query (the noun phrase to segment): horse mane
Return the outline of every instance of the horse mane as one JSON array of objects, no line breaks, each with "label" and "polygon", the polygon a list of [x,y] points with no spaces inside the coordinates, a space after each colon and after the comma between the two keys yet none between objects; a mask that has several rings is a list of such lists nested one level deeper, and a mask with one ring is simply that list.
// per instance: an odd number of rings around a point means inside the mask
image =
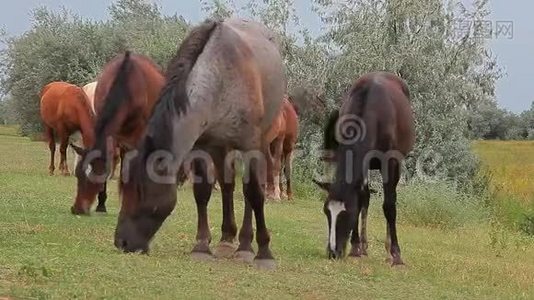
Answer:
[{"label": "horse mane", "polygon": [[[152,144],[152,148],[158,147],[162,149],[164,145],[168,145],[172,140],[172,132],[170,131],[172,119],[172,114],[182,114],[186,113],[189,103],[186,87],[186,83],[190,73],[203,50],[210,38],[212,33],[221,21],[206,20],[205,22],[191,30],[178,49],[176,54],[170,62],[165,76],[166,82],[163,88],[158,101],[154,109],[153,114],[149,122],[149,126],[159,133],[155,136],[146,136]],[[164,127],[165,129],[157,130]]]},{"label": "horse mane", "polygon": [[105,146],[106,132],[107,125],[114,119],[124,102],[131,98],[127,85],[128,81],[128,75],[131,69],[131,55],[130,51],[126,51],[122,62],[118,69],[111,87],[104,100],[104,106],[101,113],[99,115],[95,128],[95,134],[97,138],[96,144],[96,148],[101,148]]},{"label": "horse mane", "polygon": [[324,131],[323,140],[323,148],[326,150],[335,150],[338,148],[339,144],[336,138],[335,132],[336,128],[336,124],[339,117],[339,110],[337,109],[331,112],[326,124]]}]

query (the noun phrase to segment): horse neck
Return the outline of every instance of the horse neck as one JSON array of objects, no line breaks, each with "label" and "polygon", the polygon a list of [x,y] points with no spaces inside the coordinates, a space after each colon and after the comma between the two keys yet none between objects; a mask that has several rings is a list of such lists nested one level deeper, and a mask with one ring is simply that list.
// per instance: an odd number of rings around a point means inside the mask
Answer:
[{"label": "horse neck", "polygon": [[[185,113],[177,114],[173,114],[171,123],[163,126],[162,123],[158,122],[150,123],[147,130],[147,135],[159,140],[155,146],[156,150],[167,149],[173,154],[176,170],[180,167],[193,148],[195,143],[203,133],[205,129],[205,124],[207,124],[206,115],[193,109],[189,109]],[[165,118],[157,113],[156,113],[152,118]]]}]

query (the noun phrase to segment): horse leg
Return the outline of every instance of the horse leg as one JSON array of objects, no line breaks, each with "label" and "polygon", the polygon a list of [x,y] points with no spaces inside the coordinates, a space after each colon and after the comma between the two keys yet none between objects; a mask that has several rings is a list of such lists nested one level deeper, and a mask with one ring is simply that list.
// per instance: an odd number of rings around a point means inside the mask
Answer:
[{"label": "horse leg", "polygon": [[233,197],[234,199],[235,179],[235,170],[233,165],[229,166],[226,166],[225,161],[226,151],[221,151],[216,153],[212,154],[213,159],[217,176],[216,177],[221,189],[222,199],[222,204],[223,216],[221,230],[221,239],[215,252],[215,256],[218,257],[230,258],[237,248],[234,245],[235,238],[237,234],[237,227],[235,219]]},{"label": "horse leg", "polygon": [[69,134],[66,130],[62,130],[60,136],[61,141],[60,142],[60,164],[59,168],[62,173],[62,175],[67,176],[71,175],[70,174],[67,163],[67,150],[69,138]]},{"label": "horse leg", "polygon": [[258,252],[254,260],[256,266],[260,268],[273,269],[275,266],[275,262],[269,246],[270,241],[270,237],[265,220],[264,207],[265,197],[260,183],[261,179],[260,170],[257,159],[250,162],[249,171],[249,181],[244,184],[244,190],[245,198],[254,212],[256,223],[256,239],[258,246]]},{"label": "horse leg", "polygon": [[98,203],[95,211],[98,212],[103,212],[103,213],[107,212],[107,210],[105,204],[105,203],[107,199],[107,182],[108,181],[104,182],[102,189],[98,194]]},{"label": "horse leg", "polygon": [[370,194],[366,194],[369,196],[365,197],[362,197],[361,204],[361,209],[360,213],[361,217],[361,232],[360,236],[361,254],[367,256],[368,254],[367,250],[368,248],[367,227],[367,220]]},{"label": "horse leg", "polygon": [[117,151],[117,148],[115,143],[114,142],[113,159],[113,165],[111,171],[111,175],[110,173],[109,179],[111,179],[115,178],[116,170],[118,165],[121,160],[122,156],[123,158],[122,150]]},{"label": "horse leg", "polygon": [[383,184],[384,188],[384,198],[383,209],[387,223],[386,226],[387,229],[386,234],[386,249],[390,255],[390,260],[392,265],[402,265],[401,252],[398,243],[396,227],[396,187],[398,183],[400,175],[400,170],[398,161],[394,160],[390,160],[388,164],[387,176],[382,174],[384,182]]},{"label": "horse leg", "polygon": [[280,201],[281,199],[280,183],[281,165],[281,161],[283,146],[283,138],[277,138],[274,143],[273,164],[272,168],[273,190],[272,199],[276,201]]},{"label": "horse leg", "polygon": [[211,241],[211,235],[208,222],[208,216],[207,207],[212,191],[213,184],[208,179],[208,167],[205,161],[196,158],[193,163],[193,173],[201,179],[199,180],[195,180],[193,184],[193,190],[197,208],[197,227],[196,244],[193,249],[192,252],[193,257],[203,259],[211,258],[212,254],[209,245]]},{"label": "horse leg", "polygon": [[284,175],[286,182],[286,193],[288,200],[292,200],[292,191],[291,182],[292,164],[291,157],[292,151],[291,151],[284,154]]},{"label": "horse leg", "polygon": [[[252,210],[251,206],[245,195],[245,200],[244,215],[241,228],[239,232],[238,241],[239,239],[239,245],[235,253],[234,257],[239,260],[249,263],[252,263],[255,254],[252,245],[253,236],[252,219]],[[245,183],[243,183],[243,191],[245,191]]]},{"label": "horse leg", "polygon": [[362,204],[358,203],[356,209],[356,217],[353,225],[351,238],[350,243],[351,241],[351,250],[349,254],[350,257],[360,257],[361,255],[361,247],[359,233],[359,218],[361,209],[361,205]]},{"label": "horse leg", "polygon": [[49,175],[53,175],[54,174],[55,166],[55,157],[56,145],[55,141],[54,132],[52,128],[47,126],[46,129],[46,138],[48,139],[50,154],[50,156]]}]

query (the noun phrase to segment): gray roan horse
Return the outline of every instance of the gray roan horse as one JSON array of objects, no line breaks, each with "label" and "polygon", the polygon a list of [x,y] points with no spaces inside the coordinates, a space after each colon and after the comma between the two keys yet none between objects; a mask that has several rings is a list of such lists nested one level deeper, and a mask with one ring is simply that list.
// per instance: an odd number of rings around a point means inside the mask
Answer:
[{"label": "gray roan horse", "polygon": [[[408,87],[401,78],[389,73],[379,72],[364,75],[355,82],[339,111],[333,113],[325,129],[325,149],[334,151],[334,160],[337,166],[333,184],[316,182],[324,189],[328,191],[328,197],[324,206],[329,228],[329,241],[327,251],[330,258],[343,258],[348,238],[352,231],[350,256],[357,257],[367,254],[367,237],[366,228],[370,191],[367,180],[368,169],[379,169],[382,173],[384,196],[383,210],[387,221],[387,232],[386,247],[393,265],[403,264],[397,239],[396,224],[396,188],[400,175],[400,164],[413,147],[415,139],[414,121],[410,103]],[[361,214],[361,238],[358,231],[359,215]]]},{"label": "gray roan horse", "polygon": [[[166,81],[147,128],[146,135],[138,147],[138,155],[130,161],[128,170],[123,173],[122,203],[115,234],[115,246],[126,252],[148,251],[150,241],[174,208],[176,201],[176,178],[178,167],[189,155],[192,150],[204,150],[213,159],[223,198],[223,213],[222,238],[216,252],[230,253],[240,259],[253,261],[259,267],[274,267],[274,260],[269,246],[270,238],[265,222],[263,185],[265,164],[261,159],[250,159],[244,175],[243,190],[245,201],[245,212],[237,249],[233,245],[237,232],[233,208],[234,173],[232,164],[225,159],[230,150],[238,150],[242,153],[267,153],[269,145],[265,145],[263,135],[280,109],[286,88],[286,81],[279,49],[272,32],[259,23],[235,19],[222,21],[207,21],[192,30],[182,43],[167,70]],[[210,256],[211,235],[208,222],[207,205],[211,195],[213,184],[205,158],[199,156],[191,162],[197,179],[193,186],[198,216],[197,241],[192,253],[202,256]],[[258,250],[255,258],[252,246],[252,210],[255,215]]]}]

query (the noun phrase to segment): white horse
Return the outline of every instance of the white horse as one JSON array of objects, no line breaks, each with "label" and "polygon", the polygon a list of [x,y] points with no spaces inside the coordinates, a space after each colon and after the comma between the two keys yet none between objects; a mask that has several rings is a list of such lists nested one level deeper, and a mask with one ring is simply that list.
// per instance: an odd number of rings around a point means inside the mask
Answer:
[{"label": "white horse", "polygon": [[[96,114],[94,106],[94,99],[97,82],[95,82],[97,81],[86,84],[87,85],[83,86],[83,90],[86,94],[89,101],[89,103],[88,103],[92,110],[94,116]],[[73,164],[73,170],[75,169],[77,164],[79,160],[79,156],[74,150],[73,152],[73,159],[74,157]]]}]

